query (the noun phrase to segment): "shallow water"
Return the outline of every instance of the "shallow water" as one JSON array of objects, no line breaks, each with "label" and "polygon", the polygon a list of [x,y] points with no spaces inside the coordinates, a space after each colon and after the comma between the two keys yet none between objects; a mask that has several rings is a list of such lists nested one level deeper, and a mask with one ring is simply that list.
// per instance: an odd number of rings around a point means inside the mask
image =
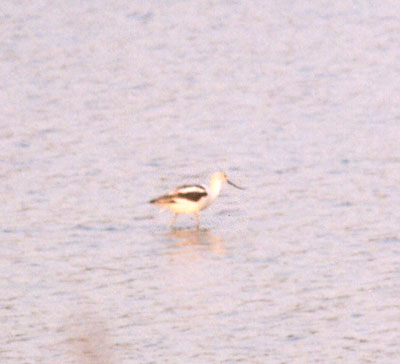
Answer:
[{"label": "shallow water", "polygon": [[[399,231],[400,131],[399,4],[312,2],[214,2],[174,1],[137,3],[125,1],[57,4],[42,0],[23,5],[18,2],[4,2],[1,6],[0,68],[2,75],[0,137],[0,173],[2,184],[0,219],[0,363],[307,363],[398,363],[400,352],[400,235]],[[232,181],[248,188],[243,192],[225,185],[219,198],[200,215],[201,229],[195,232],[193,216],[179,216],[175,231],[168,228],[172,214],[159,212],[147,201],[185,182],[206,183],[216,169],[224,169]]]}]

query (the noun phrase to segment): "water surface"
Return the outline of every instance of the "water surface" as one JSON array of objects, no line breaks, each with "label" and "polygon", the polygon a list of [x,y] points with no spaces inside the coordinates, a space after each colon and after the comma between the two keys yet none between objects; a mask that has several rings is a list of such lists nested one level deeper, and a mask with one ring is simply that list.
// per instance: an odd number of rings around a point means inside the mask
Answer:
[{"label": "water surface", "polygon": [[[0,139],[1,208],[0,213],[0,363],[289,363],[397,363],[399,358],[400,296],[400,237],[399,233],[400,129],[399,6],[397,2],[371,3],[308,1],[239,2],[151,1],[144,3],[123,1],[57,4],[43,0],[25,4],[8,0],[1,7],[0,69],[2,73]],[[226,185],[212,206],[200,214],[201,230],[194,231],[194,217],[179,217],[176,231],[167,228],[172,215],[159,212],[146,202],[182,183],[206,183],[216,169],[224,169],[232,181],[248,188],[243,192]]]}]

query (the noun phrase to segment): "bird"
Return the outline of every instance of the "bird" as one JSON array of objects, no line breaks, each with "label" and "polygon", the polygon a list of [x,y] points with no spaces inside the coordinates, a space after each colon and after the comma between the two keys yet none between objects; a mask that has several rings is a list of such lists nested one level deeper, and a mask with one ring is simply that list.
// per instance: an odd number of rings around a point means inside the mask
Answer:
[{"label": "bird", "polygon": [[244,188],[238,186],[229,180],[224,172],[218,171],[213,174],[211,178],[210,185],[208,188],[202,185],[194,184],[196,185],[184,185],[177,188],[171,192],[149,201],[151,204],[155,204],[162,208],[166,208],[174,212],[174,216],[169,226],[172,228],[179,214],[187,214],[194,213],[196,220],[196,228],[199,229],[199,216],[198,212],[206,208],[218,197],[223,183],[227,183],[240,190],[244,190]]}]

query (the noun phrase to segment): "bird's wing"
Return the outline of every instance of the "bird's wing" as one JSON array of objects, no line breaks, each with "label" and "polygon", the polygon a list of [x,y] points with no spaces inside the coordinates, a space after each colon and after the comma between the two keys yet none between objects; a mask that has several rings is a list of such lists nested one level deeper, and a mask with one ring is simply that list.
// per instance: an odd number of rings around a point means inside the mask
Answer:
[{"label": "bird's wing", "polygon": [[207,191],[205,187],[201,185],[183,185],[174,190],[172,194],[169,196],[172,196],[177,199],[184,199],[196,202],[202,198],[207,196]]}]

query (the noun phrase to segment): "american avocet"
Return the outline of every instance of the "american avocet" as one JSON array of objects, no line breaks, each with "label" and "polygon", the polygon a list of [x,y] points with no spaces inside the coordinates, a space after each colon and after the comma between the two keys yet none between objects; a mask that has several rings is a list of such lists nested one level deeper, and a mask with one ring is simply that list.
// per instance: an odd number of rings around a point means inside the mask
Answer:
[{"label": "american avocet", "polygon": [[176,220],[178,214],[186,214],[191,213],[195,214],[196,220],[196,227],[199,228],[199,218],[198,211],[199,211],[209,206],[218,196],[220,192],[222,184],[226,182],[239,189],[243,189],[228,180],[226,174],[223,172],[215,172],[212,176],[209,188],[208,189],[202,185],[184,185],[179,187],[172,192],[150,201],[150,203],[158,205],[163,208],[167,208],[174,212],[174,217],[170,224],[171,228]]}]

